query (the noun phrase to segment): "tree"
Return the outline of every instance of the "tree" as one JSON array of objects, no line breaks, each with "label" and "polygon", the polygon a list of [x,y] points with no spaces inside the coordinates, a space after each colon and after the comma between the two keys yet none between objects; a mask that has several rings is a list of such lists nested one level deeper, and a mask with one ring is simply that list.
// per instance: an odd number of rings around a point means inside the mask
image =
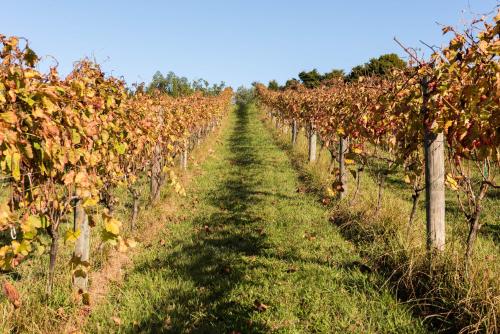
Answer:
[{"label": "tree", "polygon": [[333,69],[329,72],[327,72],[322,75],[321,81],[327,81],[333,79],[339,78],[343,78],[345,77],[345,73],[344,70],[340,69]]},{"label": "tree", "polygon": [[194,80],[191,82],[185,77],[179,77],[173,72],[169,72],[165,77],[158,70],[154,75],[147,89],[148,92],[155,90],[165,93],[174,97],[185,96],[189,95],[196,91],[200,91],[207,95],[215,96],[220,94],[226,87],[226,83],[222,81],[218,84],[213,84],[210,86],[208,81],[201,78]]},{"label": "tree", "polygon": [[226,85],[224,81],[222,81],[218,84],[212,84],[212,85],[205,93],[209,95],[214,95],[212,96],[219,95],[226,87]]},{"label": "tree", "polygon": [[314,70],[307,72],[303,71],[299,73],[299,77],[305,87],[310,88],[314,88],[319,86],[321,82],[322,78],[322,76],[316,69],[312,69]]},{"label": "tree", "polygon": [[280,87],[279,86],[278,82],[275,80],[271,80],[268,85],[268,89],[275,91],[279,90]]},{"label": "tree", "polygon": [[208,92],[210,88],[209,83],[207,80],[200,78],[196,80],[193,80],[192,85],[193,90],[198,91]]},{"label": "tree", "polygon": [[179,77],[173,71],[168,72],[167,76],[163,76],[158,70],[153,77],[152,81],[148,87],[148,91],[158,90],[174,97],[185,96],[190,95],[194,91],[189,80],[185,77]]},{"label": "tree", "polygon": [[248,88],[243,86],[238,87],[238,88],[235,94],[235,100],[238,105],[242,106],[253,102],[255,97],[255,91],[254,87],[255,85],[254,84],[252,88]]},{"label": "tree", "polygon": [[294,78],[287,80],[285,84],[284,89],[294,88],[300,85],[300,84],[299,80],[298,80]]},{"label": "tree", "polygon": [[393,68],[397,68],[401,69],[407,66],[406,62],[396,54],[392,53],[390,54],[386,54],[379,57],[370,59],[370,61],[364,64],[353,67],[350,73],[346,78],[350,81],[356,80],[362,76],[368,76],[373,75],[384,76],[388,74]]}]

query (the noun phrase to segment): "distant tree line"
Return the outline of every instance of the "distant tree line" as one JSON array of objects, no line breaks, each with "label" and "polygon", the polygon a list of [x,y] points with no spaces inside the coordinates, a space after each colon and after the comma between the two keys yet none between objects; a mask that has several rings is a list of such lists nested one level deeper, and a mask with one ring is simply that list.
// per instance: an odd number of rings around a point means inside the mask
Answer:
[{"label": "distant tree line", "polygon": [[178,76],[172,71],[168,72],[165,76],[158,70],[154,75],[149,85],[147,86],[146,91],[150,92],[156,90],[174,97],[187,96],[197,91],[200,91],[207,95],[218,95],[226,86],[222,80],[219,84],[214,84],[210,85],[208,81],[200,78],[196,80],[191,81],[185,77]]},{"label": "distant tree line", "polygon": [[298,79],[294,78],[287,80],[283,86],[280,86],[276,80],[271,80],[268,84],[268,88],[272,90],[277,90],[286,89],[301,84],[308,88],[314,88],[322,85],[326,85],[334,79],[340,78],[346,81],[356,81],[359,77],[376,75],[379,76],[383,76],[389,73],[394,68],[403,68],[407,66],[405,61],[396,54],[392,53],[390,54],[385,54],[377,58],[372,58],[366,63],[353,67],[350,73],[346,74],[343,69],[334,69],[328,72],[322,74],[316,69],[309,71],[303,71],[298,74]]}]

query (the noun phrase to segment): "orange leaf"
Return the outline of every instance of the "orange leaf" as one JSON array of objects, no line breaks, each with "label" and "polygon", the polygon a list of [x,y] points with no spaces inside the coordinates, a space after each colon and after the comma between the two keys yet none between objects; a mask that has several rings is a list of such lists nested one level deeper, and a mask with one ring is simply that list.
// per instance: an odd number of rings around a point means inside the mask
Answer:
[{"label": "orange leaf", "polygon": [[21,306],[20,295],[14,285],[13,285],[9,282],[5,281],[3,285],[3,292],[7,298],[13,305],[15,308],[19,308]]}]

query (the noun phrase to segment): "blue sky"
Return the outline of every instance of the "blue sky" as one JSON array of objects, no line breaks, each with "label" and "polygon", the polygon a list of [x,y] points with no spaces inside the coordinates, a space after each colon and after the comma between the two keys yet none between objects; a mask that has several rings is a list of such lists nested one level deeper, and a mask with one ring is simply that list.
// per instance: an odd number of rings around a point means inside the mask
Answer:
[{"label": "blue sky", "polygon": [[219,0],[150,1],[84,0],[30,0],[16,1],[0,0],[0,34],[24,36],[29,39],[31,47],[40,55],[52,55],[58,60],[60,71],[64,74],[70,70],[73,62],[85,56],[94,57],[108,73],[124,77],[129,83],[148,81],[157,70],[165,73],[171,71],[192,79],[201,77],[211,82],[224,81],[231,86],[248,85],[254,81],[266,82],[275,78],[281,83],[303,70],[315,68],[323,72],[336,68],[348,69],[384,53],[394,52],[404,55],[401,49],[392,39],[396,37],[408,46],[421,46],[419,39],[431,44],[440,45],[445,41],[437,22],[449,25],[459,25],[470,16],[469,12],[486,13],[498,5],[499,0],[364,0],[332,1],[307,0],[266,0],[227,1]]}]

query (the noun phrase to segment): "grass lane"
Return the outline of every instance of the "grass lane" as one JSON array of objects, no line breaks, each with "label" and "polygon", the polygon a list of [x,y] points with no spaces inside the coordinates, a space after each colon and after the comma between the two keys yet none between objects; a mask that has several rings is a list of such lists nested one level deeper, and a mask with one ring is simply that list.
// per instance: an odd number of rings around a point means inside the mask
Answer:
[{"label": "grass lane", "polygon": [[201,167],[201,174],[191,184],[184,212],[179,214],[187,216],[184,222],[168,226],[151,246],[134,258],[135,266],[127,273],[123,283],[113,287],[107,301],[94,310],[86,326],[86,332],[105,332],[230,333],[330,333],[334,332],[365,333],[425,333],[421,320],[413,317],[407,308],[397,302],[383,285],[383,280],[375,274],[365,271],[353,245],[343,240],[337,229],[329,223],[327,210],[320,205],[314,197],[297,190],[300,186],[298,178],[285,152],[279,149],[259,119],[255,107],[239,109],[231,115],[231,119],[211,157]]}]

